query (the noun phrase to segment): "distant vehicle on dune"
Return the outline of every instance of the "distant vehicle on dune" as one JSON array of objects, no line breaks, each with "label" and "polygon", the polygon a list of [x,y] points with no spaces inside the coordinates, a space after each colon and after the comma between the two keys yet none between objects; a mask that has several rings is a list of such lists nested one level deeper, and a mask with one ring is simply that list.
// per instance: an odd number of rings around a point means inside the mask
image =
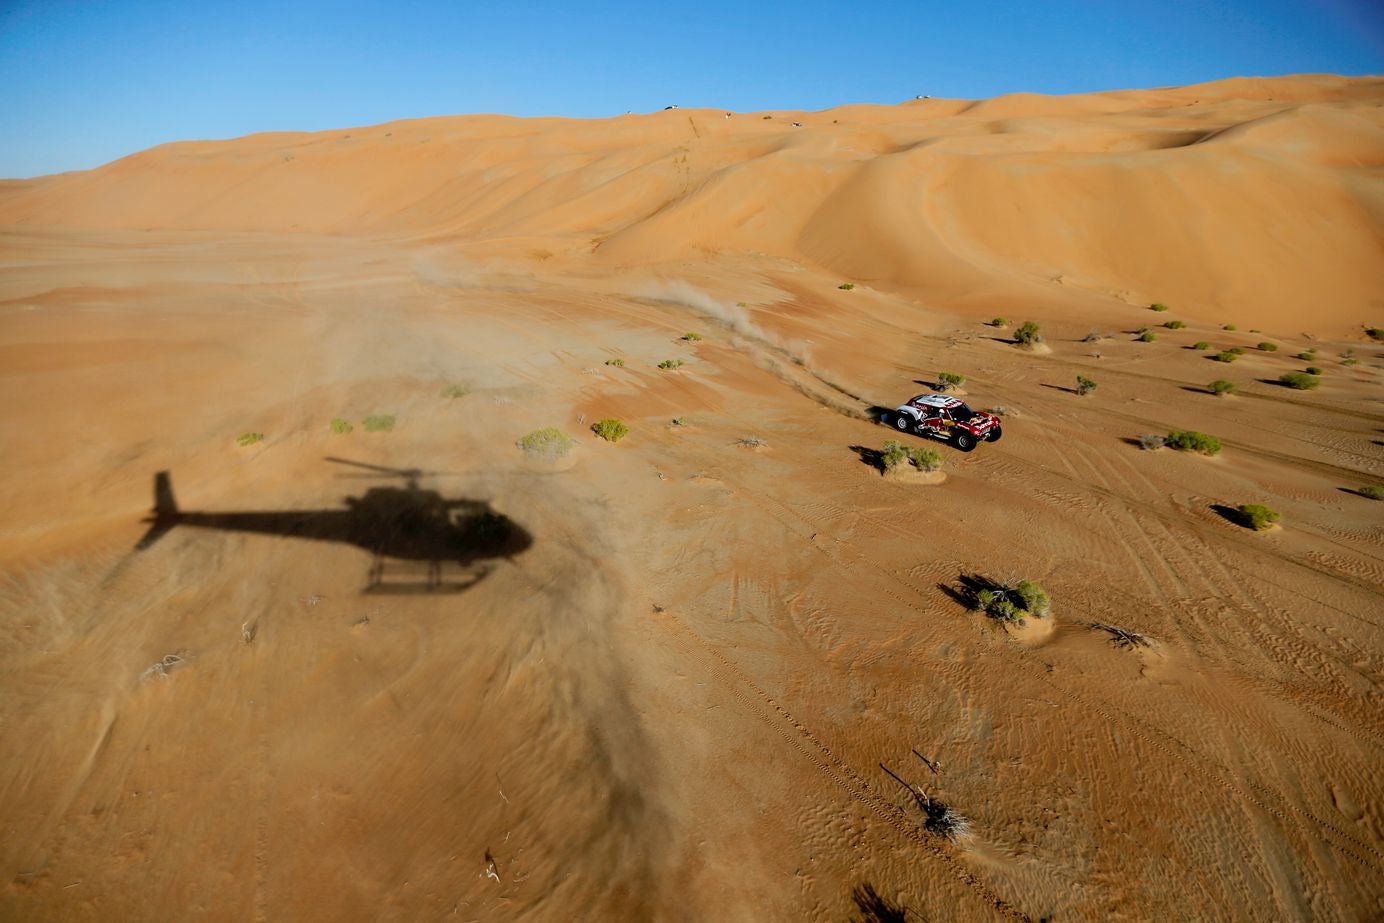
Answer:
[{"label": "distant vehicle on dune", "polygon": [[884,421],[899,430],[946,441],[965,452],[972,451],[980,441],[995,442],[1003,436],[1000,419],[993,414],[972,409],[958,398],[940,394],[927,393],[915,396],[892,412],[885,414]]}]

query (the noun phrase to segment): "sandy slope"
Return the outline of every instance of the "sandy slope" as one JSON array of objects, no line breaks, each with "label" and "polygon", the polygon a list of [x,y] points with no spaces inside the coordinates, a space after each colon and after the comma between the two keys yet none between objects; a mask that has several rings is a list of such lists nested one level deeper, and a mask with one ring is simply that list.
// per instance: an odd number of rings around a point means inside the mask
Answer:
[{"label": "sandy slope", "polygon": [[[1384,479],[1381,356],[1359,325],[1383,325],[1380,81],[1314,77],[1060,98],[1026,96],[754,115],[684,110],[594,122],[473,117],[163,147],[87,173],[0,184],[0,736],[0,918],[849,920],[864,884],[923,919],[1374,919],[1384,914],[1383,506],[1350,491]],[[532,539],[522,553],[442,570],[447,592],[428,592],[423,564],[386,560],[383,593],[367,593],[373,556],[358,543],[180,526],[134,553],[160,470],[185,511],[339,511],[381,489],[408,494],[407,480],[329,459],[426,472],[415,491],[487,502]],[[940,369],[963,372],[974,404],[1007,407],[1004,439],[966,455],[942,445],[948,478],[937,486],[883,477],[861,459],[890,437],[869,410],[922,389]],[[954,598],[969,573],[1039,579],[1056,601],[1052,618],[1007,631]],[[974,836],[952,844],[926,831],[918,806],[882,765],[969,817]],[[1138,448],[1137,436],[1185,426],[1220,435],[1227,449],[1216,459]],[[550,424],[579,438],[566,465],[533,464],[513,443]],[[996,314],[1042,323],[1049,351],[1025,353],[983,322]],[[1283,529],[1255,535],[1216,513],[1247,501],[1282,511]],[[1272,384],[1312,347],[1322,388],[1298,393]],[[624,418],[633,434],[612,447],[586,430],[601,416]],[[1151,648],[1119,649],[1092,620],[1148,634]],[[1140,344],[1130,331],[1173,318],[1188,324]],[[1229,366],[1187,346],[1252,347]],[[361,419],[393,413],[393,432],[365,433]],[[1219,376],[1241,387],[1223,400],[1201,390]],[[1100,382],[1093,396],[1071,393],[1078,372]]]}]

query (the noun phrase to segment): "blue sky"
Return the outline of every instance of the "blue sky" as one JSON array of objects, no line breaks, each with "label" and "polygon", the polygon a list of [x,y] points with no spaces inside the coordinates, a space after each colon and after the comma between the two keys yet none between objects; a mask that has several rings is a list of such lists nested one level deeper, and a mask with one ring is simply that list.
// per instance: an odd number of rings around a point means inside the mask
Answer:
[{"label": "blue sky", "polygon": [[229,137],[260,131],[340,128],[410,117],[481,112],[589,117],[658,109],[670,103],[733,109],[788,108],[816,109],[853,102],[895,103],[918,94],[978,98],[1016,91],[1061,93],[1180,84],[1240,75],[1329,72],[1357,75],[1384,72],[1384,5],[1356,0],[1159,0],[1152,2],[1053,0],[890,3],[753,0],[661,4],[592,0],[584,2],[371,2],[159,0],[0,0],[0,177],[22,177],[94,166],[165,141]]}]

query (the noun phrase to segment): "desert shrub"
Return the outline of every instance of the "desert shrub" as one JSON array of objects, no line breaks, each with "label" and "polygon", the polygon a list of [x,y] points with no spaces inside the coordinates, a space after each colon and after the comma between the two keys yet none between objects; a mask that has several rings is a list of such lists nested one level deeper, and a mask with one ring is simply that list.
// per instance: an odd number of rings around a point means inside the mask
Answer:
[{"label": "desert shrub", "polygon": [[1164,436],[1157,434],[1144,434],[1139,437],[1139,441],[1142,448],[1146,450],[1154,450],[1162,448],[1165,444],[1166,440]]},{"label": "desert shrub", "polygon": [[1262,351],[1269,352],[1277,351],[1278,348],[1277,344],[1267,341],[1263,341],[1258,343],[1256,348]]},{"label": "desert shrub", "polygon": [[1041,617],[1050,611],[1050,598],[1047,592],[1039,585],[1029,580],[1020,580],[1013,589],[1021,601],[1021,608],[1031,614]]},{"label": "desert shrub", "polygon": [[997,316],[990,322],[990,326],[998,328],[1007,326],[1008,322],[1007,319],[1002,316]]},{"label": "desert shrub", "polygon": [[1358,364],[1359,360],[1353,357],[1346,357],[1342,359],[1342,364],[1349,366],[1353,365]]},{"label": "desert shrub", "polygon": [[1377,341],[1384,341],[1384,328],[1379,328],[1369,327],[1365,331],[1370,338]]},{"label": "desert shrub", "polygon": [[1378,485],[1367,485],[1359,488],[1358,493],[1361,495],[1374,500],[1384,500],[1384,486]]},{"label": "desert shrub", "polygon": [[1209,349],[1211,344],[1206,341],[1199,341],[1195,343],[1190,347],[1195,350],[1204,350]]},{"label": "desert shrub", "polygon": [[975,594],[975,605],[992,617],[1005,622],[1023,623],[1027,616],[1040,618],[1048,614],[1051,606],[1049,595],[1040,585],[1028,580],[1021,580],[1013,584],[984,581],[987,585]]},{"label": "desert shrub", "polygon": [[394,415],[383,414],[366,416],[362,421],[363,428],[368,432],[387,432],[393,429],[396,421]]},{"label": "desert shrub", "polygon": [[1042,342],[1042,337],[1039,325],[1035,322],[1030,320],[1022,323],[1014,332],[1015,341],[1021,345],[1026,346],[1030,346]]},{"label": "desert shrub", "polygon": [[1021,623],[1023,619],[1016,605],[1009,599],[1007,594],[997,590],[984,589],[979,591],[976,598],[981,609],[989,615],[1001,621]]},{"label": "desert shrub", "polygon": [[958,388],[966,382],[965,376],[957,373],[944,371],[938,373],[936,387],[939,392],[943,392]]},{"label": "desert shrub", "polygon": [[1238,329],[1236,325],[1232,324],[1226,324],[1221,328],[1226,331],[1235,331]]},{"label": "desert shrub", "polygon": [[1076,377],[1077,385],[1077,394],[1083,396],[1093,391],[1097,388],[1097,383],[1093,380],[1083,376],[1079,375]]},{"label": "desert shrub", "polygon": [[681,339],[692,342],[700,341],[703,339],[702,335],[696,332],[687,332]]},{"label": "desert shrub", "polygon": [[625,360],[622,358],[612,358],[606,360],[604,364],[608,366],[619,367],[625,367]]},{"label": "desert shrub", "polygon": [[1320,379],[1315,375],[1302,372],[1292,372],[1281,375],[1278,380],[1289,387],[1299,390],[1308,390],[1317,388],[1320,384]]},{"label": "desert shrub", "polygon": [[264,439],[263,433],[248,432],[240,434],[236,439],[237,446],[246,447],[258,443]]},{"label": "desert shrub", "polygon": [[1156,334],[1151,330],[1145,330],[1140,333],[1136,339],[1142,342],[1152,342],[1156,340]]},{"label": "desert shrub", "polygon": [[1168,306],[1164,304],[1160,303],[1154,303],[1150,305],[1150,309],[1156,312],[1165,312],[1169,310]]},{"label": "desert shrub", "polygon": [[1151,329],[1149,326],[1145,325],[1138,328],[1134,333],[1137,336],[1141,335],[1150,331]]},{"label": "desert shrub", "polygon": [[600,438],[612,443],[617,442],[629,433],[629,427],[620,420],[613,418],[607,418],[599,421],[591,426],[592,431]]},{"label": "desert shrub", "polygon": [[670,422],[674,426],[684,426],[688,424],[685,416],[680,416],[675,418]]},{"label": "desert shrub", "polygon": [[886,470],[892,470],[903,464],[910,462],[910,455],[908,449],[900,442],[896,440],[890,440],[885,443],[881,456],[881,460]]},{"label": "desert shrub", "polygon": [[1296,358],[1305,361],[1311,361],[1315,358],[1316,350],[1314,349],[1308,349],[1297,354]]},{"label": "desert shrub", "polygon": [[932,472],[940,469],[943,463],[943,456],[935,449],[927,447],[916,447],[909,450],[909,456],[913,464],[923,471]]},{"label": "desert shrub", "polygon": [[465,396],[469,394],[471,389],[468,385],[460,383],[453,383],[445,385],[441,390],[440,396],[444,398],[453,399]]},{"label": "desert shrub", "polygon": [[1242,504],[1237,509],[1240,521],[1243,525],[1256,530],[1263,530],[1280,521],[1282,515],[1266,506],[1255,504]]},{"label": "desert shrub", "polygon": [[330,430],[335,434],[347,434],[353,431],[353,424],[346,420],[341,418],[335,418],[329,423]]},{"label": "desert shrub", "polygon": [[527,454],[556,458],[566,455],[573,446],[573,440],[556,427],[547,427],[529,433],[518,440],[517,445]]},{"label": "desert shrub", "polygon": [[684,364],[682,359],[670,359],[659,362],[657,368],[668,370],[680,368]]},{"label": "desert shrub", "polygon": [[1231,347],[1226,351],[1237,357],[1244,354],[1245,350],[1243,347]]},{"label": "desert shrub", "polygon": [[1227,363],[1235,361],[1239,356],[1239,354],[1230,350],[1226,350],[1219,353],[1214,357],[1216,361]]},{"label": "desert shrub", "polygon": [[1180,320],[1171,320],[1162,325],[1166,328],[1171,329],[1181,329],[1186,327],[1186,323]]},{"label": "desert shrub", "polygon": [[1304,369],[1306,374],[1317,376],[1322,375],[1322,368],[1314,366],[1309,366]]},{"label": "desert shrub", "polygon": [[1093,330],[1083,337],[1082,342],[1087,343],[1094,343],[1099,342],[1105,337],[1098,331]]},{"label": "desert shrub", "polygon": [[1172,448],[1185,451],[1191,451],[1210,456],[1218,454],[1222,448],[1221,443],[1216,437],[1194,431],[1178,431],[1174,430],[1167,435],[1165,444]]},{"label": "desert shrub", "polygon": [[1208,384],[1208,390],[1212,393],[1218,396],[1222,396],[1230,394],[1235,391],[1237,386],[1231,381],[1223,379],[1218,379]]},{"label": "desert shrub", "polygon": [[844,282],[838,286],[838,289],[845,291],[849,291],[854,290],[855,284],[850,282]]}]

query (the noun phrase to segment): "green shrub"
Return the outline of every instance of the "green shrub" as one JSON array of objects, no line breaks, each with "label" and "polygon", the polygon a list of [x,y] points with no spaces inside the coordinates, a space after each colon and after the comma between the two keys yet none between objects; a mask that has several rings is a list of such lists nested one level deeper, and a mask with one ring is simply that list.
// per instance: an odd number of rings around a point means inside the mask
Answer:
[{"label": "green shrub", "polygon": [[1083,396],[1088,394],[1097,388],[1097,383],[1093,380],[1081,375],[1076,376],[1077,386],[1077,394]]},{"label": "green shrub", "polygon": [[692,342],[701,341],[703,338],[701,334],[694,332],[687,332],[681,339]]},{"label": "green shrub", "polygon": [[1205,350],[1210,348],[1211,344],[1206,341],[1199,341],[1194,343],[1191,348],[1195,350]]},{"label": "green shrub", "polygon": [[910,454],[907,448],[900,442],[896,440],[890,440],[885,443],[881,456],[881,460],[886,470],[892,470],[903,464],[910,462]]},{"label": "green shrub", "polygon": [[1049,595],[1040,585],[1028,580],[1020,580],[1016,584],[994,583],[976,592],[975,603],[978,608],[997,620],[1021,624],[1030,616],[1040,618],[1048,614],[1051,606]]},{"label": "green shrub", "polygon": [[1007,326],[1008,322],[1007,319],[1001,316],[997,316],[990,321],[990,326],[998,328]]},{"label": "green shrub", "polygon": [[1238,329],[1236,325],[1232,324],[1223,325],[1222,329],[1226,331],[1235,331]]},{"label": "green shrub", "polygon": [[1013,589],[1021,601],[1021,608],[1036,616],[1041,616],[1050,611],[1050,599],[1048,594],[1040,585],[1028,580],[1021,580]]},{"label": "green shrub", "polygon": [[1218,379],[1208,384],[1208,390],[1212,393],[1218,396],[1224,396],[1233,393],[1237,387],[1233,382],[1223,379]]},{"label": "green shrub", "polygon": [[1175,450],[1191,451],[1210,456],[1218,454],[1222,448],[1221,443],[1216,437],[1194,431],[1170,431],[1164,443]]},{"label": "green shrub", "polygon": [[1180,320],[1171,320],[1162,325],[1166,328],[1171,329],[1181,329],[1186,327],[1186,323]]},{"label": "green shrub", "polygon": [[395,417],[392,415],[383,414],[366,416],[362,421],[363,428],[368,432],[384,432],[391,431],[395,425]]},{"label": "green shrub", "polygon": [[1311,361],[1315,358],[1316,350],[1314,349],[1308,349],[1297,354],[1296,358],[1305,361]]},{"label": "green shrub", "polygon": [[517,444],[526,454],[555,458],[561,457],[567,454],[573,446],[573,440],[556,427],[547,427],[529,433],[518,440]]},{"label": "green shrub", "polygon": [[1237,357],[1243,355],[1245,351],[1243,347],[1231,347],[1226,351]]},{"label": "green shrub", "polygon": [[687,425],[686,417],[682,416],[674,418],[670,423],[675,426],[683,426]]},{"label": "green shrub", "polygon": [[1140,333],[1136,339],[1142,342],[1152,342],[1156,340],[1156,334],[1150,330],[1145,330]]},{"label": "green shrub", "polygon": [[329,423],[330,430],[335,434],[347,434],[353,431],[354,427],[349,421],[341,418],[335,418]]},{"label": "green shrub", "polygon": [[1299,390],[1308,390],[1317,388],[1320,384],[1320,380],[1316,375],[1300,372],[1294,372],[1281,375],[1278,380],[1289,387]]},{"label": "green shrub", "polygon": [[1150,305],[1150,309],[1156,312],[1165,312],[1169,310],[1168,306],[1164,304],[1160,303],[1154,303]]},{"label": "green shrub", "polygon": [[1280,521],[1281,515],[1277,512],[1265,506],[1256,504],[1241,504],[1237,509],[1241,523],[1250,528],[1261,531]]},{"label": "green shrub", "polygon": [[1343,365],[1351,366],[1359,363],[1359,359],[1352,357],[1346,357],[1341,360]]},{"label": "green shrub", "polygon": [[838,289],[845,291],[849,291],[854,290],[855,284],[850,282],[844,282],[838,286]]},{"label": "green shrub", "polygon": [[1029,320],[1020,325],[1014,332],[1015,341],[1019,344],[1025,346],[1030,346],[1042,342],[1043,338],[1040,332],[1040,327],[1036,322]]},{"label": "green shrub", "polygon": [[1313,366],[1309,366],[1304,369],[1306,374],[1311,375],[1318,376],[1322,374],[1322,369],[1319,367]]},{"label": "green shrub", "polygon": [[1239,354],[1229,350],[1226,350],[1219,353],[1214,357],[1216,361],[1227,363],[1235,361],[1239,356]]},{"label": "green shrub", "polygon": [[668,370],[680,368],[684,364],[682,359],[669,359],[663,361],[658,364],[657,368]]},{"label": "green shrub", "polygon": [[943,456],[937,450],[927,447],[916,447],[909,450],[909,455],[913,464],[924,472],[932,472],[940,469],[943,463]]},{"label": "green shrub", "polygon": [[612,358],[606,360],[604,364],[607,366],[620,367],[625,367],[625,360],[622,358]]},{"label": "green shrub", "polygon": [[956,373],[943,371],[938,373],[936,385],[937,391],[944,392],[958,388],[965,383],[966,379],[964,375]]},{"label": "green shrub", "polygon": [[1365,331],[1370,338],[1377,341],[1384,341],[1384,328],[1379,328],[1369,327]]},{"label": "green shrub", "polygon": [[592,431],[600,438],[613,443],[617,442],[629,433],[629,427],[620,420],[613,418],[607,418],[599,421],[591,426]]},{"label": "green shrub", "polygon": [[452,383],[445,386],[441,389],[440,396],[444,398],[453,399],[463,397],[469,394],[471,390],[469,386],[461,383]]},{"label": "green shrub", "polygon": [[1368,498],[1375,500],[1384,500],[1384,486],[1371,484],[1359,488],[1358,493]]},{"label": "green shrub", "polygon": [[1279,347],[1274,343],[1266,341],[1263,341],[1257,344],[1257,348],[1262,351],[1270,352],[1277,351]]},{"label": "green shrub", "polygon": [[236,439],[237,445],[241,447],[246,447],[258,443],[264,439],[263,433],[250,432],[239,435]]}]

